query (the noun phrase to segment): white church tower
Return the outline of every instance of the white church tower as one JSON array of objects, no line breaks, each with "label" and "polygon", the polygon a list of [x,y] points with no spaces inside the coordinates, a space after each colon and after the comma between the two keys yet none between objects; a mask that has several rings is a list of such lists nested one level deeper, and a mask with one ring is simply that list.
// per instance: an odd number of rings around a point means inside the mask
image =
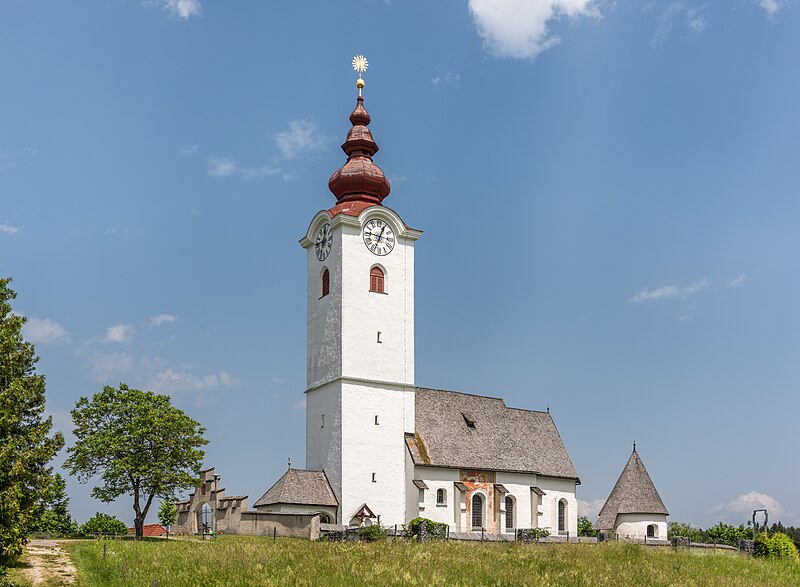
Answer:
[{"label": "white church tower", "polygon": [[342,147],[348,158],[344,166],[332,174],[328,186],[338,201],[333,208],[316,213],[300,243],[307,250],[307,379],[306,402],[306,469],[324,471],[338,500],[338,524],[376,521],[379,515],[381,525],[406,523],[407,475],[405,433],[413,433],[415,424],[414,337],[414,244],[421,232],[407,227],[398,214],[381,204],[390,191],[390,184],[371,158],[379,151],[369,129],[370,117],[363,105],[361,73],[366,69],[366,60],[359,55],[352,64],[359,73],[357,106],[349,118],[352,126]]}]

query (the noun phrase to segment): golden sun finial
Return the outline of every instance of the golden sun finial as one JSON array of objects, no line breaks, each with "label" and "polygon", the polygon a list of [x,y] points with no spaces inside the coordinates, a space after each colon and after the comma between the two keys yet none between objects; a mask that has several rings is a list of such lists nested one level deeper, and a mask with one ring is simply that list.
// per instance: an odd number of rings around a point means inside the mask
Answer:
[{"label": "golden sun finial", "polygon": [[362,73],[368,69],[368,62],[364,55],[358,54],[353,58],[352,63],[353,69],[357,72],[359,76],[356,82],[356,86],[358,89],[358,94],[360,98],[362,94],[362,90],[365,85],[365,83],[362,77]]}]

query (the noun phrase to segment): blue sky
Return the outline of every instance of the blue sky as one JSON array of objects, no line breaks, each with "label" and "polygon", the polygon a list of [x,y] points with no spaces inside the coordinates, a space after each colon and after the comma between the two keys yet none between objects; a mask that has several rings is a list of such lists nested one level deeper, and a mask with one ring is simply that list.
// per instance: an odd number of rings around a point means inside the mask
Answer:
[{"label": "blue sky", "polygon": [[[340,148],[356,98],[351,56],[363,52],[370,61],[364,98],[381,151],[375,158],[394,186],[386,203],[424,233],[416,248],[417,384],[503,397],[510,406],[542,410],[549,406],[581,478],[579,497],[591,516],[613,487],[635,441],[672,517],[706,526],[720,520],[743,523],[755,507],[769,507],[771,519],[800,524],[797,427],[800,379],[800,166],[800,3],[791,0],[671,1],[514,0],[297,2],[226,2],[207,0],[100,0],[69,3],[7,0],[0,4],[0,275],[11,276],[47,381],[48,410],[69,439],[69,411],[79,397],[120,382],[172,394],[176,403],[208,428],[207,464],[216,466],[230,492],[259,496],[284,470],[289,456],[299,466],[304,461],[305,255],[297,243],[314,213],[333,204],[326,180],[345,160]],[[90,499],[88,487],[69,480],[73,512],[81,522],[98,509],[132,519],[129,499],[108,505]]]}]

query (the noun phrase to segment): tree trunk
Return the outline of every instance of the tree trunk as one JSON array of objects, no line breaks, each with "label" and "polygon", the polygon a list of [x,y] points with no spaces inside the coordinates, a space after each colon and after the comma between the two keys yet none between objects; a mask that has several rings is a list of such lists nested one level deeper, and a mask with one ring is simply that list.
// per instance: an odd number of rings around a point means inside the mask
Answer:
[{"label": "tree trunk", "polygon": [[135,514],[134,524],[135,530],[135,540],[141,540],[143,536],[143,528],[145,516],[141,511],[139,497],[139,488],[140,486],[138,480],[132,480],[134,501],[133,507]]},{"label": "tree trunk", "polygon": [[134,521],[135,527],[135,534],[136,540],[142,540],[143,534],[144,516],[137,515]]}]

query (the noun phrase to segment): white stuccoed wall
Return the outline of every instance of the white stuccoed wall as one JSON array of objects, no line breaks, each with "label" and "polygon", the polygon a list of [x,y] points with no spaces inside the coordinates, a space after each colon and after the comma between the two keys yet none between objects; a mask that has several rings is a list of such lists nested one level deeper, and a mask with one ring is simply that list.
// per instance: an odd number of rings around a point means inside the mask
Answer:
[{"label": "white stuccoed wall", "polygon": [[[405,523],[406,494],[404,425],[409,411],[413,413],[413,387],[403,391],[394,386],[382,386],[347,382],[343,384],[342,403],[342,490],[340,498],[343,522],[347,523],[360,505],[366,502],[372,511],[381,518],[381,523],[391,525]],[[376,414],[379,424],[375,424]]]},{"label": "white stuccoed wall", "polygon": [[[301,245],[307,249],[307,295],[308,313],[307,336],[307,430],[306,468],[325,470],[340,503],[339,522],[346,523],[361,504],[366,503],[384,524],[404,524],[407,506],[405,431],[414,432],[414,317],[413,246],[420,233],[405,228],[399,217],[387,208],[376,206],[365,210],[358,219],[343,214],[330,219],[324,210],[315,216]],[[393,251],[382,257],[374,256],[364,245],[361,226],[377,216],[391,225],[397,240]],[[317,259],[313,246],[317,231],[326,222],[330,223],[334,240],[330,255],[323,263]],[[369,272],[377,264],[385,273],[385,294],[369,292]],[[326,266],[330,273],[330,295],[321,298],[321,275]],[[324,414],[325,426],[320,425]]]},{"label": "white stuccoed wall", "polygon": [[[424,502],[418,502],[418,494],[415,493],[417,504],[417,513],[414,517],[424,517],[435,521],[449,524],[454,531],[456,529],[455,525],[460,513],[459,496],[460,492],[455,488],[454,483],[460,481],[460,473],[458,469],[427,467],[416,467],[414,479],[422,479],[428,487],[424,492]],[[436,500],[437,489],[445,489],[446,495],[446,505],[437,505]]]},{"label": "white stuccoed wall", "polygon": [[667,524],[666,515],[660,514],[618,514],[616,522],[617,526],[615,532],[621,537],[627,538],[644,539],[647,535],[647,526],[653,524],[657,526],[656,539],[667,540]]},{"label": "white stuccoed wall", "polygon": [[[342,438],[341,379],[337,379],[320,387],[311,390],[306,393],[306,468],[310,470],[324,470],[341,506]],[[324,426],[321,424],[324,416]]]},{"label": "white stuccoed wall", "polygon": [[571,538],[577,535],[577,522],[578,516],[577,509],[576,484],[574,480],[538,476],[537,485],[547,494],[542,497],[542,505],[543,515],[539,516],[540,526],[549,528],[551,535],[558,536],[558,503],[560,499],[567,499],[567,529]]},{"label": "white stuccoed wall", "polygon": [[[536,527],[549,528],[552,535],[558,535],[557,526],[557,503],[562,498],[567,500],[567,528],[572,536],[577,536],[577,509],[576,486],[574,480],[570,480],[539,476],[529,473],[496,472],[496,483],[503,485],[515,500],[514,528],[529,528]],[[428,487],[424,492],[423,501],[419,502],[416,487],[409,481],[409,493],[413,488],[417,506],[418,516],[449,524],[452,530],[470,531],[469,522],[463,514],[463,495],[456,489],[453,483],[460,480],[460,469],[429,467],[415,467],[413,479],[422,479]],[[505,500],[498,495],[500,528],[505,532]],[[436,493],[439,488],[446,490],[447,502],[445,506],[436,505]],[[532,485],[540,487],[546,494],[540,498],[531,489]]]}]

